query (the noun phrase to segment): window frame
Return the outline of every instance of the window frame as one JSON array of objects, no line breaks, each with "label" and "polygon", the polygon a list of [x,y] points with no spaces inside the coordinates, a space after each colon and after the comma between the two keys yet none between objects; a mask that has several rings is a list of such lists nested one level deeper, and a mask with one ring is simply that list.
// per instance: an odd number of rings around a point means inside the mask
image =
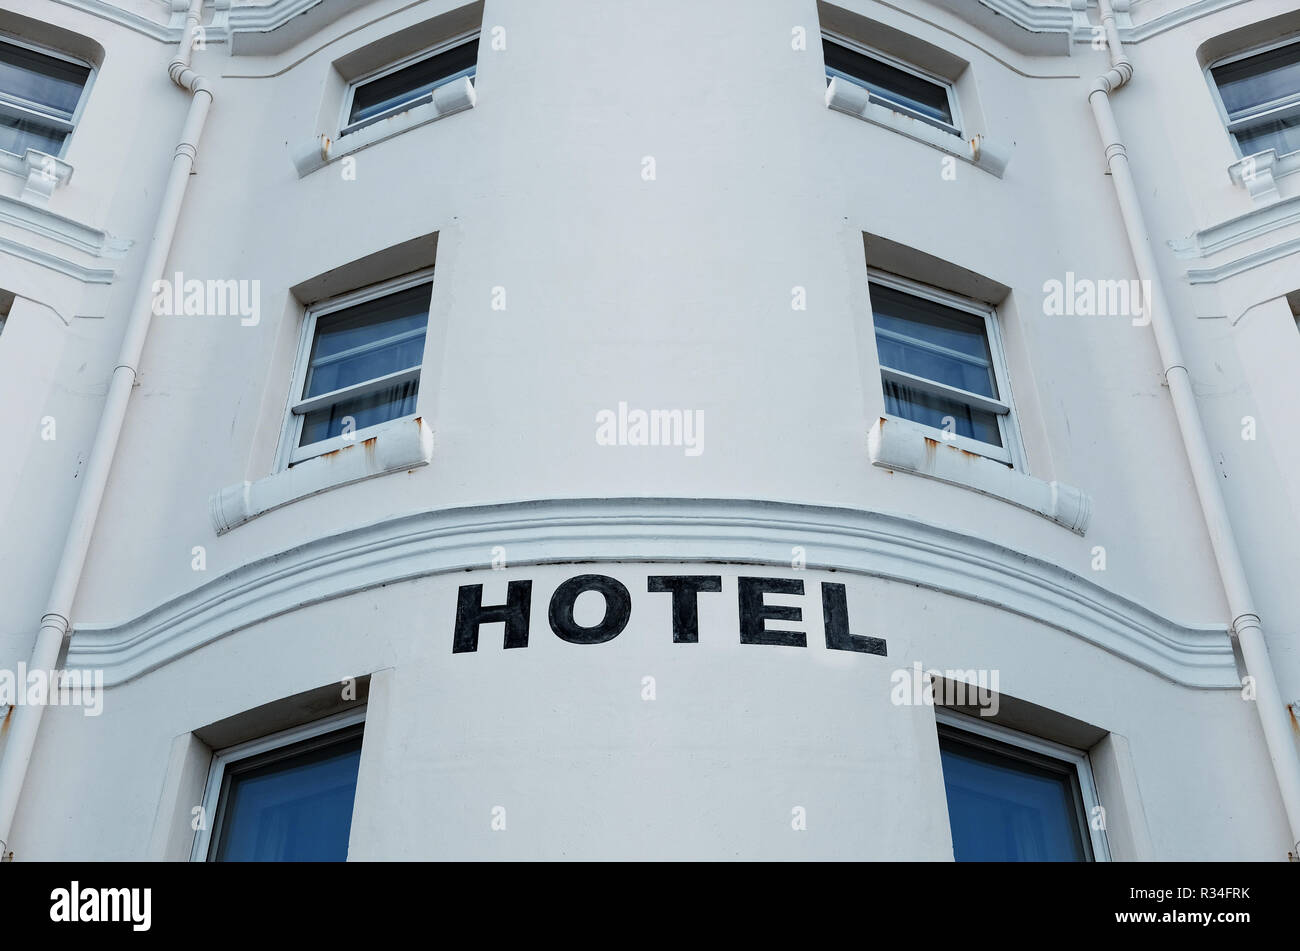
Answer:
[{"label": "window frame", "polygon": [[[99,68],[93,63],[60,50],[21,39],[5,32],[0,32],[0,43],[6,43],[89,69],[76,107],[70,121],[37,110],[25,108],[4,100],[0,93],[0,112],[18,112],[25,113],[41,121],[67,126],[62,144],[54,158],[63,159],[70,147],[72,139],[85,111],[90,92]],[[0,149],[0,154],[13,156],[17,154]]]},{"label": "window frame", "polygon": [[[886,380],[918,389],[929,394],[959,402],[996,416],[1003,445],[999,447],[886,412],[886,418],[917,429],[945,444],[1003,463],[1018,472],[1027,473],[1028,467],[1018,422],[997,308],[917,281],[867,267],[868,297],[873,283],[982,318],[990,353],[990,362],[1000,399],[993,399],[936,381],[886,367],[881,363],[878,346],[876,354],[882,397]],[[875,307],[871,304],[872,344],[876,346]]]},{"label": "window frame", "polygon": [[[361,86],[385,77],[415,63],[449,51],[459,46],[481,38],[482,30],[480,26],[405,57],[393,63],[370,72],[350,81],[345,94],[338,124],[339,138],[367,127],[392,116],[426,104],[428,100],[400,104],[370,118],[353,123],[348,122],[357,89]],[[477,76],[477,58],[471,80]],[[445,82],[455,82],[454,77]],[[433,89],[427,96],[432,96]]]},{"label": "window frame", "polygon": [[[1266,103],[1249,114],[1235,120],[1231,119],[1213,72],[1217,68],[1227,65],[1287,46],[1295,45],[1300,47],[1300,34],[1294,34],[1289,37],[1274,41],[1216,60],[1205,67],[1204,73],[1223,127],[1227,133],[1235,154],[1239,159],[1255,153],[1244,153],[1236,131],[1275,113],[1300,115],[1300,89],[1294,95]],[[1278,154],[1278,158],[1300,155],[1300,148],[1290,152]]]},{"label": "window frame", "polygon": [[[964,125],[954,83],[882,51],[838,33],[822,28],[821,38],[845,47],[852,51],[876,60],[943,88],[947,96],[949,111],[952,117],[952,125],[925,115],[902,104],[882,99],[868,90],[869,101],[901,113],[935,128],[962,138]],[[865,89],[861,81],[846,77],[846,80]],[[823,48],[823,73],[829,69],[825,64],[825,54]]]},{"label": "window frame", "polygon": [[358,709],[350,710],[228,747],[213,753],[202,800],[203,827],[196,830],[190,856],[192,862],[215,862],[210,855],[219,825],[222,791],[227,767],[240,761],[319,738],[325,741],[320,745],[327,745],[329,736],[362,724],[363,756],[364,752],[364,725],[366,718],[366,705],[362,704]]},{"label": "window frame", "polygon": [[308,412],[400,382],[404,377],[422,381],[429,339],[429,322],[425,328],[425,348],[418,368],[399,371],[306,399],[302,395],[319,318],[424,283],[430,284],[430,300],[426,320],[431,322],[434,267],[429,267],[320,302],[308,307],[304,315],[275,466],[275,471],[283,471],[299,463],[363,441],[394,422],[419,416],[417,391],[417,412],[353,430],[349,438],[341,435],[299,447],[304,415]]},{"label": "window frame", "polygon": [[[941,736],[945,730],[962,734],[961,740],[1006,755],[1013,755],[1016,750],[1058,761],[1073,769],[1082,802],[1083,813],[1078,817],[1091,845],[1093,862],[1110,862],[1111,856],[1105,829],[1094,829],[1091,817],[1101,804],[1089,754],[1085,751],[1006,727],[986,719],[978,719],[944,707],[935,707],[937,736]],[[946,782],[945,778],[945,811],[947,801]],[[1008,754],[1007,747],[1013,750]]]}]

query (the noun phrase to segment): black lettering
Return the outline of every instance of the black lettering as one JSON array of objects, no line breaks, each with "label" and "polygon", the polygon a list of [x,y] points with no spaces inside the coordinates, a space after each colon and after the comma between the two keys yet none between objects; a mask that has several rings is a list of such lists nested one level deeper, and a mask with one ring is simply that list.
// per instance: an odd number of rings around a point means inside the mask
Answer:
[{"label": "black lettering", "polygon": [[672,592],[673,643],[698,643],[698,616],[697,593],[702,592],[721,592],[721,576],[649,576],[648,581],[648,591],[657,593]]},{"label": "black lettering", "polygon": [[527,647],[530,621],[531,595],[531,580],[509,582],[506,605],[482,606],[482,584],[464,585],[459,588],[453,647],[453,653],[477,651],[480,624],[505,622],[504,645],[506,649]]},{"label": "black lettering", "polygon": [[802,609],[798,607],[764,605],[764,596],[769,593],[802,595],[805,591],[802,580],[792,579],[739,577],[739,601],[740,643],[747,644],[806,647],[806,637],[804,632],[765,630],[766,619],[797,621],[802,621]]},{"label": "black lettering", "polygon": [[885,639],[850,634],[849,627],[845,584],[824,583],[821,584],[826,645],[828,649],[853,651],[883,656],[887,656]]},{"label": "black lettering", "polygon": [[[622,632],[630,618],[631,600],[627,588],[613,577],[592,574],[577,576],[562,583],[553,594],[549,609],[549,621],[554,632],[563,640],[577,644],[598,644],[612,639]],[[591,627],[582,627],[576,623],[573,612],[577,597],[587,591],[598,591],[605,600],[605,614],[600,623]]]}]

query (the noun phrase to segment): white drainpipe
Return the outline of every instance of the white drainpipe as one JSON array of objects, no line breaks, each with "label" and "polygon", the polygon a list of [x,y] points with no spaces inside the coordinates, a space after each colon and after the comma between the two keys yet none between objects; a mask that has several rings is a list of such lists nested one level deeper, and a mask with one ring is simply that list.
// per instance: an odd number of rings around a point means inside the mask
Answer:
[{"label": "white drainpipe", "polygon": [[1150,319],[1179,427],[1232,617],[1231,629],[1237,640],[1248,672],[1254,683],[1256,707],[1290,827],[1291,855],[1300,854],[1300,753],[1291,735],[1290,716],[1279,690],[1241,555],[1238,549],[1188,373],[1155,260],[1123,140],[1112,110],[1109,96],[1133,78],[1133,66],[1124,53],[1110,0],[1098,0],[1112,68],[1097,79],[1088,96],[1105,149],[1106,157],[1138,273],[1151,290]]},{"label": "white drainpipe", "polygon": [[[28,665],[28,670],[54,670],[70,627],[72,606],[113,462],[152,315],[153,284],[164,272],[201,135],[213,97],[210,83],[191,68],[192,53],[201,18],[203,0],[190,0],[183,34],[176,56],[167,66],[171,80],[191,94],[190,105],[163,194],[161,205],[133,301],[96,436],[81,482],[82,486],[68,530],[52,588]],[[11,859],[10,832],[44,710],[44,704],[19,704],[14,709],[0,770],[0,856]]]}]

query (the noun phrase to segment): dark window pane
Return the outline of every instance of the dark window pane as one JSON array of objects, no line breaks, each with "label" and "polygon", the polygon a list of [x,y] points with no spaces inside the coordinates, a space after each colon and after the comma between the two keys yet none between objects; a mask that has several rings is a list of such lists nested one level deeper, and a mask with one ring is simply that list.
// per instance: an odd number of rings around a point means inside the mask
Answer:
[{"label": "dark window pane", "polygon": [[1300,95],[1300,41],[1214,68],[1212,72],[1230,119],[1267,103],[1287,97]]},{"label": "dark window pane", "polygon": [[995,399],[999,398],[984,319],[880,284],[871,283],[870,291],[878,352],[881,365]]},{"label": "dark window pane", "polygon": [[223,789],[216,846],[211,855],[218,861],[342,861],[346,859],[362,739],[358,729],[339,741],[290,756],[281,751],[228,767]]},{"label": "dark window pane", "polygon": [[367,395],[341,401],[321,410],[305,414],[299,446],[303,446],[341,435],[348,416],[352,418],[353,424],[350,431],[355,431],[415,413],[419,382],[412,380]]},{"label": "dark window pane", "polygon": [[956,861],[1087,861],[1092,857],[1082,824],[1082,806],[1073,769],[1064,763],[1057,767],[1008,755],[940,733],[940,750]]},{"label": "dark window pane", "polygon": [[22,156],[29,148],[55,156],[59,154],[67,135],[66,132],[34,119],[17,117],[7,113],[0,107],[0,150]]},{"label": "dark window pane", "polygon": [[303,393],[305,399],[420,365],[422,361],[432,284],[425,283],[318,318]]},{"label": "dark window pane", "polygon": [[1273,117],[1255,121],[1236,130],[1235,134],[1243,155],[1250,155],[1269,149],[1275,149],[1279,156],[1300,150],[1300,112],[1289,115]]},{"label": "dark window pane", "polygon": [[865,88],[888,105],[902,106],[937,122],[952,126],[953,121],[946,88],[940,85],[831,41],[823,39],[823,48],[828,76],[840,76]]},{"label": "dark window pane", "polygon": [[90,68],[0,41],[0,96],[5,96],[67,120],[73,117],[90,72]]},{"label": "dark window pane", "polygon": [[[982,442],[1001,447],[1002,442],[996,414],[974,409],[968,405],[884,380],[885,413]],[[945,425],[945,417],[951,417],[956,424],[950,428]]]},{"label": "dark window pane", "polygon": [[474,76],[478,52],[478,37],[471,41],[431,57],[418,61],[385,76],[358,85],[355,90],[348,120],[349,126],[366,121],[403,106],[409,108],[428,98],[436,87],[462,76]]}]

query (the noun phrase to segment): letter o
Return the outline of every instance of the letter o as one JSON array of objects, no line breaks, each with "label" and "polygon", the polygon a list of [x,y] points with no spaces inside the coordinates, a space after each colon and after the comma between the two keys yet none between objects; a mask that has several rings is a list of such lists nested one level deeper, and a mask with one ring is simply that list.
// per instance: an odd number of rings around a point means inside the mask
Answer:
[{"label": "letter o", "polygon": [[[631,601],[628,589],[613,577],[590,574],[572,577],[557,587],[549,604],[549,622],[556,635],[568,642],[578,644],[597,644],[611,640],[623,631],[630,617]],[[605,600],[605,615],[597,625],[587,628],[577,624],[574,617],[574,607],[578,596],[587,591],[598,591]]]}]

